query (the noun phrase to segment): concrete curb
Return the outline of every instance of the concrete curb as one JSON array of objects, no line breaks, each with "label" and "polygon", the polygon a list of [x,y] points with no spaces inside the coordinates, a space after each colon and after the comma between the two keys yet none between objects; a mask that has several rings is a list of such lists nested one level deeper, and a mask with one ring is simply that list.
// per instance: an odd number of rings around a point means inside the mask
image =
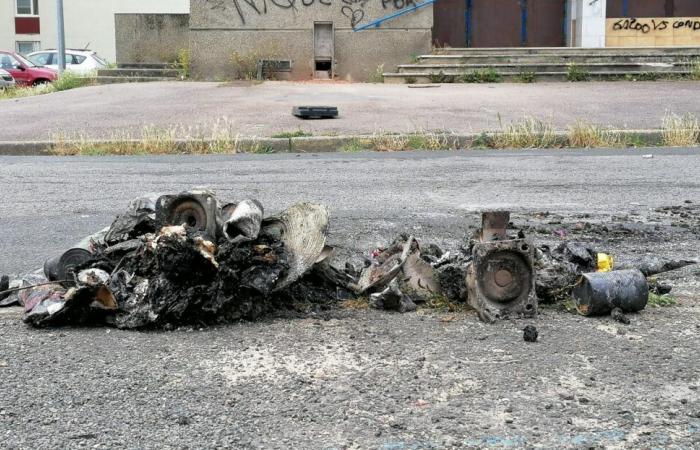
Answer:
[{"label": "concrete curb", "polygon": [[[318,153],[359,150],[375,150],[376,139],[389,136],[398,139],[418,136],[439,138],[446,143],[445,149],[463,149],[484,148],[484,139],[497,133],[493,132],[466,134],[430,134],[422,133],[387,135],[353,135],[275,138],[245,138],[237,139],[229,150],[214,153]],[[45,156],[54,154],[54,149],[60,146],[70,146],[76,144],[101,146],[99,145],[132,144],[140,142],[139,140],[116,141],[112,140],[94,140],[92,141],[0,141],[0,155],[9,156]],[[659,130],[611,130],[640,146],[660,146],[663,142],[663,132]],[[202,154],[192,150],[192,144],[201,144],[216,143],[216,141],[186,140],[176,140],[173,145],[179,154]],[[567,147],[567,132],[555,132],[555,147]],[[417,151],[421,148],[411,148]]]}]

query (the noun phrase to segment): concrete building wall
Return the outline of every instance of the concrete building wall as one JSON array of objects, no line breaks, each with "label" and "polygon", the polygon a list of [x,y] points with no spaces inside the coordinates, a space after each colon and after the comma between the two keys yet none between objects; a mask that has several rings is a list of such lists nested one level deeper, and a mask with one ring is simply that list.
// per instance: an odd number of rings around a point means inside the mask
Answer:
[{"label": "concrete building wall", "polygon": [[166,63],[175,61],[180,50],[189,49],[189,14],[115,14],[116,38],[116,63],[123,63],[157,63],[161,62]]},{"label": "concrete building wall", "polygon": [[[87,45],[109,61],[114,62],[116,58],[115,13],[174,13],[187,14],[189,10],[189,0],[64,0],[64,7],[66,42],[67,48],[83,48]],[[14,50],[17,41],[39,41],[40,49],[57,48],[56,12],[56,0],[39,0],[40,33],[35,35],[15,35],[15,0],[0,0],[0,48]]]},{"label": "concrete building wall", "polygon": [[432,7],[428,6],[385,23],[381,27],[353,33],[353,28],[386,16],[413,4],[410,0],[191,0],[190,45],[192,53],[192,72],[195,79],[231,79],[236,74],[236,60],[283,59],[292,61],[292,71],[282,75],[292,79],[310,79],[314,73],[314,24],[320,22],[332,23],[334,31],[334,72],[338,78],[356,81],[368,80],[383,65],[387,71],[395,65],[409,61],[412,55],[429,52],[431,47]]}]

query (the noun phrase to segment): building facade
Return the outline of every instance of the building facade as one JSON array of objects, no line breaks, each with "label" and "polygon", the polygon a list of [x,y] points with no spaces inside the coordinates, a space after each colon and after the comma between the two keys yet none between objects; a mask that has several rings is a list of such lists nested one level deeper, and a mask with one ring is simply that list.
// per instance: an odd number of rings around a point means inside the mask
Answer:
[{"label": "building facade", "polygon": [[[88,48],[97,52],[110,62],[114,62],[116,57],[115,30],[115,13],[189,13],[189,0],[64,0],[64,11],[66,48]],[[17,51],[24,54],[39,50],[57,47],[56,8],[56,0],[0,0],[0,49]]]},{"label": "building facade", "polygon": [[413,7],[422,0],[318,0],[191,0],[190,35],[190,47],[192,55],[192,73],[197,78],[222,79],[229,78],[242,68],[250,72],[258,59],[274,61],[277,77],[287,79],[336,78],[354,81],[371,79],[373,75],[382,71],[382,65],[387,68],[406,61],[410,56],[429,52],[431,48],[432,6],[428,6],[396,17],[379,27],[360,31],[355,30],[376,20]]}]

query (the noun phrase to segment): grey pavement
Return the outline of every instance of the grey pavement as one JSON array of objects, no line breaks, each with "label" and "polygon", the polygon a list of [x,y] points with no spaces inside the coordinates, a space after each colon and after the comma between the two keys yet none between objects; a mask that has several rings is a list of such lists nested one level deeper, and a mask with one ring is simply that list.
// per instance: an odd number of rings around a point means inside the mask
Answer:
[{"label": "grey pavement", "polygon": [[[564,129],[579,119],[606,126],[633,129],[658,129],[666,112],[700,114],[700,82],[627,82],[500,84],[445,84],[438,87],[418,89],[403,85],[266,82],[262,84],[236,84],[177,82],[138,83],[87,87],[48,95],[0,102],[0,141],[46,140],[61,135],[68,137],[110,138],[139,137],[147,126],[175,130],[177,137],[209,135],[215,130],[226,130],[244,137],[269,137],[276,133],[301,129],[317,135],[446,130],[467,133],[495,130],[508,123],[529,116],[551,121],[557,128]],[[291,111],[294,105],[333,105],[339,107],[341,116],[334,120],[303,121],[292,116]]]},{"label": "grey pavement", "polygon": [[[105,329],[30,330],[20,322],[18,310],[0,310],[0,440],[3,448],[263,448],[286,449],[603,448],[695,448],[700,440],[700,368],[696,350],[700,347],[700,269],[692,266],[669,278],[680,305],[668,308],[647,308],[626,327],[608,318],[586,318],[544,307],[538,318],[484,325],[472,314],[423,310],[407,314],[346,310],[312,314],[302,319],[276,319],[211,328],[142,333]],[[203,184],[230,198],[257,197],[271,214],[299,200],[327,203],[333,215],[329,240],[342,254],[365,253],[405,230],[423,240],[454,249],[477,224],[479,209],[512,208],[516,225],[530,219],[535,212],[548,212],[564,221],[639,222],[659,207],[700,203],[700,149],[656,149],[651,150],[483,151],[181,157],[0,157],[0,184],[3,194],[0,215],[0,272],[16,272],[39,266],[43,259],[109,223],[135,195],[151,191],[175,191]],[[587,235],[588,243],[612,246],[620,256],[651,254],[698,256],[697,214],[688,229],[660,224],[628,234]],[[538,326],[540,342],[524,343],[521,329],[527,324]],[[656,228],[669,230],[670,238],[654,232]],[[556,238],[536,235],[538,242]]]}]

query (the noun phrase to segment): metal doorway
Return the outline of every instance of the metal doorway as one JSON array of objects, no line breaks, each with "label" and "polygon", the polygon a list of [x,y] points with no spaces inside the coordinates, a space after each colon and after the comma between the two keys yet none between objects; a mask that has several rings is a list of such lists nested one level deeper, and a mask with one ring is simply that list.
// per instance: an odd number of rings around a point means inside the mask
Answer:
[{"label": "metal doorway", "polygon": [[332,22],[314,22],[314,79],[333,79],[334,73],[334,30]]},{"label": "metal doorway", "polygon": [[566,0],[440,0],[433,6],[434,16],[433,41],[436,46],[468,47],[556,47],[565,45]]},{"label": "metal doorway", "polygon": [[700,15],[700,0],[607,0],[607,18],[627,17],[631,18],[642,17],[694,17]]}]

